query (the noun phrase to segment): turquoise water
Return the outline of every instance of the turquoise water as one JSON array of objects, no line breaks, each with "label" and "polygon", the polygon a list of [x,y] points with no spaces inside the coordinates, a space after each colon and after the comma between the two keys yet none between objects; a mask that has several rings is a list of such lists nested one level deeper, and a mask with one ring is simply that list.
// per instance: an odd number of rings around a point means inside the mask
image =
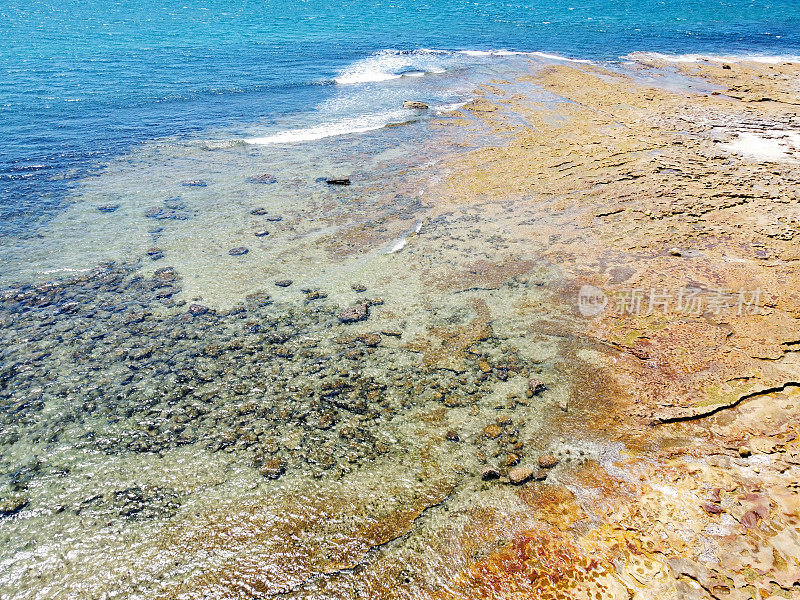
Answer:
[{"label": "turquoise water", "polygon": [[504,49],[552,53],[575,58],[614,61],[634,51],[752,55],[800,55],[800,11],[796,0],[761,2],[747,0],[672,2],[594,1],[452,1],[337,2],[276,0],[261,2],[194,1],[177,4],[163,1],[109,2],[96,0],[0,3],[3,32],[0,59],[0,232],[19,235],[58,211],[67,192],[96,166],[142,142],[164,136],[192,135],[216,127],[249,134],[258,126],[257,136],[310,128],[312,133],[276,140],[285,142],[374,127],[398,117],[388,114],[409,90],[425,92],[428,101],[455,102],[464,90],[451,87],[456,78],[429,78],[425,84],[408,77],[399,82],[391,78],[402,73],[454,74],[504,58],[451,53],[460,50]]}]

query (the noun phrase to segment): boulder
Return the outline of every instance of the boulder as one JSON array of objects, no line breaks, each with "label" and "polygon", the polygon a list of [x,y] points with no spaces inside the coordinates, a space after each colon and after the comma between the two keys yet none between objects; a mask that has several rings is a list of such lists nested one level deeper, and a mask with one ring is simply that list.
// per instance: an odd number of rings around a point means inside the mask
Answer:
[{"label": "boulder", "polygon": [[423,102],[410,100],[403,101],[402,107],[406,109],[421,110],[425,110],[429,109],[429,106]]}]

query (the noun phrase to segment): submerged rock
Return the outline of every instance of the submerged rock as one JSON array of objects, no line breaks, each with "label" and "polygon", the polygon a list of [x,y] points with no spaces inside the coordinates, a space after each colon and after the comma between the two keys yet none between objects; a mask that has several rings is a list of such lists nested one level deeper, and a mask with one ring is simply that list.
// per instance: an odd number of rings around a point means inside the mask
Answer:
[{"label": "submerged rock", "polygon": [[528,390],[530,395],[533,396],[537,395],[547,389],[545,384],[537,378],[531,378],[528,382]]},{"label": "submerged rock", "polygon": [[110,213],[116,211],[121,206],[118,204],[104,204],[106,205],[101,205],[97,207],[97,210],[104,213]]},{"label": "submerged rock", "polygon": [[534,474],[534,470],[530,467],[524,466],[511,468],[508,472],[509,481],[513,484],[519,485],[532,478]]},{"label": "submerged rock", "polygon": [[483,432],[486,437],[490,439],[495,439],[502,434],[502,429],[499,425],[495,424],[491,424],[485,427]]},{"label": "submerged rock", "polygon": [[248,253],[249,249],[246,247],[241,246],[243,247],[236,247],[229,250],[228,254],[232,256],[240,256]]},{"label": "submerged rock", "polygon": [[255,175],[247,177],[246,181],[250,183],[263,184],[272,184],[277,182],[277,179],[272,174],[266,173]]},{"label": "submerged rock", "polygon": [[366,320],[369,316],[370,303],[366,301],[362,301],[348,307],[341,311],[338,316],[339,320],[343,323],[351,323]]},{"label": "submerged rock", "polygon": [[293,282],[292,280],[279,280],[275,282],[276,286],[285,288],[291,286]]},{"label": "submerged rock", "polygon": [[538,463],[541,468],[546,469],[553,468],[558,464],[559,460],[556,456],[551,453],[547,453],[540,456],[538,460]]},{"label": "submerged rock", "polygon": [[207,182],[203,180],[197,180],[188,180],[181,182],[181,185],[185,187],[207,187]]},{"label": "submerged rock", "polygon": [[267,459],[259,468],[260,474],[269,479],[276,479],[282,476],[286,470],[286,465],[282,460],[275,458]]},{"label": "submerged rock", "polygon": [[204,315],[209,312],[210,308],[203,305],[192,303],[189,307],[188,311],[191,315],[196,316]]},{"label": "submerged rock", "polygon": [[6,498],[0,499],[0,518],[11,516],[19,512],[28,504],[29,500],[22,496],[11,496]]}]

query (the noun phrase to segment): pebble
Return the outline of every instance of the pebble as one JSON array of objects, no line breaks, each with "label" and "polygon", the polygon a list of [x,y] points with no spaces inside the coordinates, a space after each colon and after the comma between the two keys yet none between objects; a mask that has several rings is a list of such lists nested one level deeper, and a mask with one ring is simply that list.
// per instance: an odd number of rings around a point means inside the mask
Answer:
[{"label": "pebble", "polygon": [[744,446],[743,446],[738,449],[738,453],[740,457],[745,458],[750,456],[751,455],[751,451],[748,447]]},{"label": "pebble", "polygon": [[381,331],[381,335],[392,337],[398,337],[398,338],[402,336],[402,332],[397,330],[387,330],[385,329]]},{"label": "pebble", "polygon": [[498,425],[494,424],[490,424],[484,428],[484,435],[490,439],[494,439],[500,436],[502,432],[502,428]]},{"label": "pebble", "polygon": [[515,467],[509,470],[508,473],[509,481],[515,485],[519,485],[532,478],[534,474],[534,470],[530,467],[522,466],[524,467]]},{"label": "pebble", "polygon": [[500,478],[500,472],[496,469],[492,467],[487,467],[482,470],[481,475],[482,480],[486,481],[498,479]]},{"label": "pebble", "polygon": [[262,231],[258,231],[253,234],[257,237],[264,237],[268,235],[269,235],[270,232],[267,230],[260,230]]},{"label": "pebble", "polygon": [[250,251],[247,247],[236,247],[229,250],[228,254],[232,256],[238,256],[246,254]]},{"label": "pebble", "polygon": [[528,382],[528,388],[532,395],[536,395],[542,392],[547,389],[545,384],[537,378],[531,378]]},{"label": "pebble", "polygon": [[457,431],[455,430],[448,430],[445,435],[445,438],[449,441],[454,442],[458,442],[460,441],[460,437]]},{"label": "pebble", "polygon": [[207,185],[206,181],[197,179],[199,180],[191,180],[184,181],[180,184],[185,187],[206,187]]},{"label": "pebble", "polygon": [[538,463],[541,468],[547,469],[555,467],[558,463],[559,459],[551,453],[547,453],[540,456],[538,460]]},{"label": "pebble", "polygon": [[361,284],[352,284],[351,287],[355,292],[360,293],[367,291],[367,287],[365,285]]},{"label": "pebble", "polygon": [[669,249],[669,254],[673,256],[679,257],[682,256],[682,252],[679,248],[675,247]]},{"label": "pebble", "polygon": [[276,286],[285,288],[291,286],[293,282],[292,280],[280,280],[275,282]]}]

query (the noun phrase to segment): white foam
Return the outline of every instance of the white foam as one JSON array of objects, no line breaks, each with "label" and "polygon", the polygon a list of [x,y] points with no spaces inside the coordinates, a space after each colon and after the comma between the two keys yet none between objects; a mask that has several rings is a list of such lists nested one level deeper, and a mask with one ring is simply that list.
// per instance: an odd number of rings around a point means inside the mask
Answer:
[{"label": "white foam", "polygon": [[693,63],[704,62],[725,63],[754,62],[768,64],[795,63],[800,62],[800,56],[788,55],[759,55],[755,54],[727,55],[683,54],[676,55],[653,52],[633,52],[621,58],[637,61],[657,60],[675,63]]},{"label": "white foam", "polygon": [[586,64],[591,64],[593,61],[585,59],[580,59],[570,58],[562,56],[556,54],[541,52],[532,52],[531,55],[532,55],[551,60],[563,61],[568,62]]},{"label": "white foam", "polygon": [[331,137],[353,134],[358,134],[380,129],[390,124],[406,121],[408,116],[406,111],[393,111],[393,112],[322,123],[314,126],[282,131],[270,135],[259,137],[246,138],[244,143],[256,145],[266,145],[299,143],[318,140]]},{"label": "white foam", "polygon": [[800,132],[776,129],[756,132],[748,131],[735,132],[738,138],[730,142],[719,145],[725,151],[741,156],[746,159],[767,162],[780,162],[795,161],[800,159]]},{"label": "white foam", "polygon": [[402,238],[395,243],[390,250],[388,250],[387,254],[391,254],[396,253],[402,250],[406,247],[407,243],[407,238]]},{"label": "white foam", "polygon": [[406,76],[418,77],[428,73],[444,73],[445,69],[441,63],[442,57],[451,56],[449,52],[422,48],[414,51],[382,50],[366,58],[357,61],[346,68],[334,79],[335,84],[346,85],[381,82],[393,80]]},{"label": "white foam", "polygon": [[516,51],[501,49],[491,50],[462,50],[457,53],[473,57],[504,56],[532,56],[549,60],[563,61],[567,62],[589,64],[593,62],[591,60],[579,59],[566,57],[556,54],[537,51]]}]

